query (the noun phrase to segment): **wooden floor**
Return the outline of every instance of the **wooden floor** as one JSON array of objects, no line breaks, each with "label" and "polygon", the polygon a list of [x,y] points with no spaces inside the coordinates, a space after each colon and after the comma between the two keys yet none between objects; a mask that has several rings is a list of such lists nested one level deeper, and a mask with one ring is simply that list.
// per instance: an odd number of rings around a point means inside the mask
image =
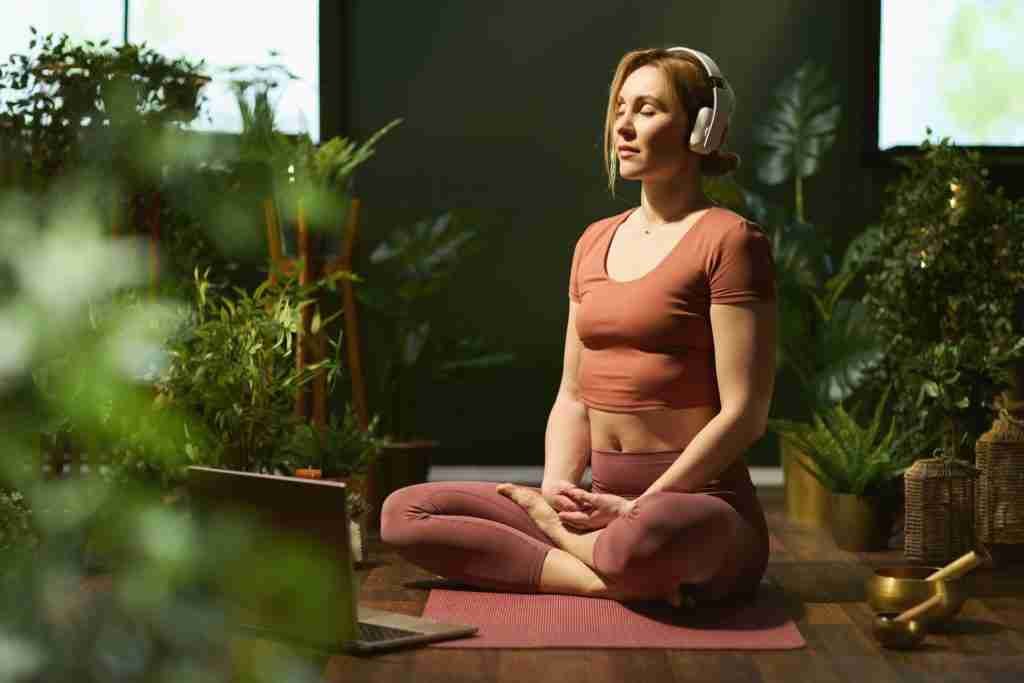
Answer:
[{"label": "wooden floor", "polygon": [[[758,681],[786,683],[797,681],[840,681],[878,683],[901,681],[1024,681],[1024,570],[1020,566],[979,569],[963,579],[972,595],[946,633],[930,633],[922,646],[912,651],[884,650],[871,636],[872,613],[864,600],[863,586],[873,567],[906,563],[901,549],[880,553],[851,553],[837,549],[827,531],[791,523],[784,514],[782,489],[764,489],[759,492],[773,533],[785,547],[772,554],[768,574],[784,590],[792,615],[808,644],[801,650],[762,652],[660,650],[510,650],[494,649],[462,650],[419,648],[364,657],[335,655],[325,662],[324,681],[413,681],[427,683],[446,681],[560,683],[630,681],[652,683],[667,681]],[[359,569],[362,605],[420,616],[430,591],[402,584],[437,577],[397,557],[379,538],[370,538],[369,562]]]}]

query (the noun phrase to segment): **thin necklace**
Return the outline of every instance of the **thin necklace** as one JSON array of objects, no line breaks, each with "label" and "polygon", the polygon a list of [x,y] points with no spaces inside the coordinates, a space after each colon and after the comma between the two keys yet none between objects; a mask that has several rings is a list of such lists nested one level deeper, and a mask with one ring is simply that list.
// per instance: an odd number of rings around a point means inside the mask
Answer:
[{"label": "thin necklace", "polygon": [[[652,232],[652,227],[650,223],[649,223],[641,229],[644,235],[650,235]],[[710,208],[716,206],[713,202],[709,202],[707,206],[696,209],[690,210],[687,215],[694,213],[702,208]],[[669,224],[676,221],[668,221]],[[686,216],[682,217],[685,219]]]}]

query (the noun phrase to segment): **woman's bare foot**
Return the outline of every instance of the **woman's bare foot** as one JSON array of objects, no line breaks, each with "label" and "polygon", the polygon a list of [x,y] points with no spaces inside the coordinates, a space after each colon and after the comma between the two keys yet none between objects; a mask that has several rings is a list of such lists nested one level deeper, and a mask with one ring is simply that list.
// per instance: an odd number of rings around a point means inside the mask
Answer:
[{"label": "woman's bare foot", "polygon": [[526,511],[541,530],[557,543],[560,536],[567,532],[558,514],[543,497],[540,493],[525,487],[507,483],[503,483],[496,487],[497,492],[511,499],[522,507]]}]

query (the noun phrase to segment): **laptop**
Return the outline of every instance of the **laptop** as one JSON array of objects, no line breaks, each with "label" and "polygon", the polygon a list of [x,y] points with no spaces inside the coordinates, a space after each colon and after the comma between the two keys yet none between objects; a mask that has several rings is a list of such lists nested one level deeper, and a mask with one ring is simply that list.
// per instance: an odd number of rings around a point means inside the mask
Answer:
[{"label": "laptop", "polygon": [[282,640],[319,649],[357,654],[378,652],[474,635],[479,630],[476,626],[438,621],[358,605],[359,587],[350,544],[346,483],[192,466],[187,468],[186,487],[191,512],[197,520],[202,534],[216,533],[219,552],[212,564],[232,581],[222,582],[229,623],[248,634]]}]

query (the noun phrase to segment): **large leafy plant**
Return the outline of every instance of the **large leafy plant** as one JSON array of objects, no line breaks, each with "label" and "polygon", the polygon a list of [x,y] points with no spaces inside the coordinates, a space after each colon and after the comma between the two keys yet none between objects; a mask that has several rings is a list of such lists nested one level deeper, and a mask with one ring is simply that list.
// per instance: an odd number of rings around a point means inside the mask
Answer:
[{"label": "large leafy plant", "polygon": [[866,321],[883,341],[883,362],[868,372],[872,389],[896,385],[895,413],[907,424],[919,424],[926,438],[916,445],[922,453],[940,445],[947,453],[973,460],[973,445],[990,424],[995,393],[1012,385],[1012,370],[1024,358],[1024,323],[1015,311],[1024,290],[1024,201],[1007,199],[1002,188],[991,188],[978,153],[955,147],[946,137],[934,145],[929,131],[919,157],[900,161],[907,171],[886,189],[887,202],[878,229],[878,247],[868,256],[864,302],[868,314]]},{"label": "large leafy plant", "polygon": [[768,185],[777,185],[792,179],[794,184],[796,217],[801,222],[805,221],[803,181],[818,171],[824,156],[834,143],[840,119],[840,107],[837,101],[837,85],[830,79],[826,68],[806,61],[799,69],[776,88],[773,104],[760,124],[754,127],[754,140],[766,150],[756,167],[758,179]]},{"label": "large leafy plant", "polygon": [[449,211],[433,219],[423,219],[394,229],[371,251],[365,284],[356,289],[357,298],[373,312],[375,319],[368,336],[374,370],[370,387],[371,399],[381,409],[384,433],[395,440],[414,436],[416,401],[429,400],[429,392],[434,382],[450,379],[462,371],[500,366],[515,360],[514,354],[487,350],[487,340],[470,332],[464,333],[444,318],[438,306],[459,265],[481,248],[480,230]]},{"label": "large leafy plant", "polygon": [[799,385],[798,393],[808,414],[825,409],[851,394],[861,380],[861,369],[878,357],[877,345],[869,327],[863,326],[864,310],[860,300],[845,294],[861,272],[864,250],[870,248],[870,236],[852,243],[836,267],[829,251],[831,235],[807,221],[804,198],[804,181],[818,172],[836,137],[841,115],[836,89],[825,68],[808,61],[775,89],[774,96],[753,133],[760,152],[755,164],[756,178],[765,185],[793,184],[793,209],[771,204],[754,191],[725,180],[707,181],[709,195],[767,227],[773,242],[780,322],[777,355],[779,367],[791,369]]},{"label": "large leafy plant", "polygon": [[878,404],[868,425],[862,428],[840,402],[827,411],[812,415],[814,425],[777,418],[770,418],[768,425],[807,457],[796,460],[830,492],[864,496],[892,494],[891,482],[905,472],[917,457],[915,451],[906,448],[909,433],[904,433],[897,437],[895,417],[891,419],[888,431],[879,438],[883,422],[882,416],[888,391]]}]

